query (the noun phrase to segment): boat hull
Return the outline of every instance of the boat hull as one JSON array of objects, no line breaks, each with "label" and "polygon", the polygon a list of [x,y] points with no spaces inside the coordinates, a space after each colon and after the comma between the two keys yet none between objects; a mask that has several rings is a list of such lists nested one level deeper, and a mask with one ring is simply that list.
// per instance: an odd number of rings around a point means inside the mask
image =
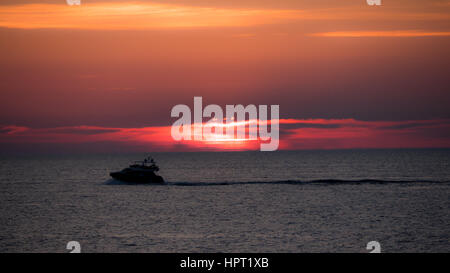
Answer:
[{"label": "boat hull", "polygon": [[163,184],[165,183],[164,179],[160,176],[153,173],[149,174],[141,174],[118,172],[114,172],[110,173],[110,175],[114,179],[130,183],[149,184]]}]

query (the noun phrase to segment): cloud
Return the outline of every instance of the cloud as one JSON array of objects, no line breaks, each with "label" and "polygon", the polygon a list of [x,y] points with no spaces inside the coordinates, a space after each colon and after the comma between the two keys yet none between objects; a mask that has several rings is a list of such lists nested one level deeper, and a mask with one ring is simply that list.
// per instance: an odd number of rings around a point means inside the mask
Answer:
[{"label": "cloud", "polygon": [[[362,121],[351,119],[280,119],[280,150],[317,149],[386,148],[450,148],[450,119],[399,121]],[[11,147],[35,144],[40,145],[45,144],[49,147],[74,146],[86,145],[89,152],[96,152],[95,143],[106,143],[98,148],[107,151],[121,146],[123,151],[128,147],[136,151],[221,151],[260,150],[260,140],[219,141],[193,140],[174,141],[171,136],[171,126],[160,126],[137,128],[116,128],[92,126],[84,126],[45,128],[30,128],[19,126],[7,126],[0,129],[0,147]]]},{"label": "cloud", "polygon": [[34,4],[5,6],[0,9],[0,27],[28,29],[49,28],[65,29],[63,28],[115,30],[136,29],[180,28],[207,27],[251,26],[284,21],[301,16],[301,11],[297,10],[253,9],[248,8],[244,9],[232,8],[201,7],[154,3],[137,2],[133,3],[95,3],[78,6],[73,6],[50,4]]},{"label": "cloud", "polygon": [[35,2],[12,4],[0,6],[0,27],[24,29],[74,29],[97,30],[137,30],[179,28],[243,27],[273,24],[290,24],[307,20],[343,20],[358,21],[359,26],[364,22],[393,21],[403,20],[408,21],[433,21],[440,20],[447,21],[450,17],[445,8],[435,9],[430,9],[431,3],[422,3],[418,6],[410,5],[400,8],[387,6],[380,10],[371,9],[364,5],[359,4],[347,5],[337,1],[331,7],[329,2],[315,5],[304,2],[291,5],[295,2],[265,5],[259,2],[243,4],[237,1],[223,6],[223,1],[216,2],[206,1],[200,2],[178,1],[166,2],[122,1],[104,1],[86,2],[79,6],[67,6],[62,0],[58,2],[48,1],[39,3]]},{"label": "cloud", "polygon": [[341,31],[329,32],[317,33],[311,34],[311,36],[326,37],[429,37],[450,36],[450,32],[434,32],[430,31],[404,30],[396,30],[394,31]]},{"label": "cloud", "polygon": [[[360,121],[352,119],[330,120],[309,120],[308,123],[319,125],[339,125],[339,127],[333,128],[297,128],[284,130],[284,136],[280,142],[283,149],[341,149],[364,148],[427,148],[450,147],[450,120],[443,119],[435,120],[411,121]],[[298,124],[303,121],[297,120]]]},{"label": "cloud", "polygon": [[28,128],[26,127],[21,126],[17,126],[11,125],[13,126],[7,126],[0,128],[0,134],[3,134],[12,135],[24,132],[28,130]]}]

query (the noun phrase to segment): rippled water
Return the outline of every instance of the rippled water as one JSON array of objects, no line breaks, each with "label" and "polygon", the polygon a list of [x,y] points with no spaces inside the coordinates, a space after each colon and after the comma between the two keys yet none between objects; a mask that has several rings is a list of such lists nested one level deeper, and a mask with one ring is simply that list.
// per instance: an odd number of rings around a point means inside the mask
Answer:
[{"label": "rippled water", "polygon": [[332,252],[366,252],[367,241],[379,241],[383,252],[450,252],[450,150],[356,150],[352,151],[311,151],[266,153],[256,152],[228,153],[163,153],[153,154],[161,168],[160,174],[169,182],[165,185],[130,185],[109,179],[108,172],[123,169],[131,161],[143,158],[143,154],[0,157],[0,252],[66,252],[67,241],[80,241],[83,252]]}]

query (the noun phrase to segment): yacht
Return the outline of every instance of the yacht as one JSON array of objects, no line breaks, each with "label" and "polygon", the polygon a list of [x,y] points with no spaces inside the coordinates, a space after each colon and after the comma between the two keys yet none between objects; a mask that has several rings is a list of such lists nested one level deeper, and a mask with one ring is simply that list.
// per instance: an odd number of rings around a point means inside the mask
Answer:
[{"label": "yacht", "polygon": [[133,164],[126,168],[118,172],[111,172],[110,175],[113,178],[121,181],[135,183],[146,183],[161,184],[165,183],[164,179],[160,176],[154,173],[160,170],[159,168],[150,156],[142,161],[137,161]]}]

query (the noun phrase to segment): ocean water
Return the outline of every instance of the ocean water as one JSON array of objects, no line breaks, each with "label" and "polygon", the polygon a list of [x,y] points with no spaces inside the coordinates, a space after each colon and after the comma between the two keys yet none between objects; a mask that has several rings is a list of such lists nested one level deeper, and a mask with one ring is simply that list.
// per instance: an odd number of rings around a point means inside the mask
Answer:
[{"label": "ocean water", "polygon": [[368,252],[365,247],[369,241],[379,241],[382,252],[450,252],[450,149],[434,150],[367,150],[198,153],[152,153],[161,169],[159,173],[167,181],[167,185],[132,185],[109,179],[109,172],[120,170],[133,161],[143,159],[148,154],[119,154],[36,156],[0,156],[0,252],[68,252],[65,245],[70,241],[79,241],[82,252]]}]

